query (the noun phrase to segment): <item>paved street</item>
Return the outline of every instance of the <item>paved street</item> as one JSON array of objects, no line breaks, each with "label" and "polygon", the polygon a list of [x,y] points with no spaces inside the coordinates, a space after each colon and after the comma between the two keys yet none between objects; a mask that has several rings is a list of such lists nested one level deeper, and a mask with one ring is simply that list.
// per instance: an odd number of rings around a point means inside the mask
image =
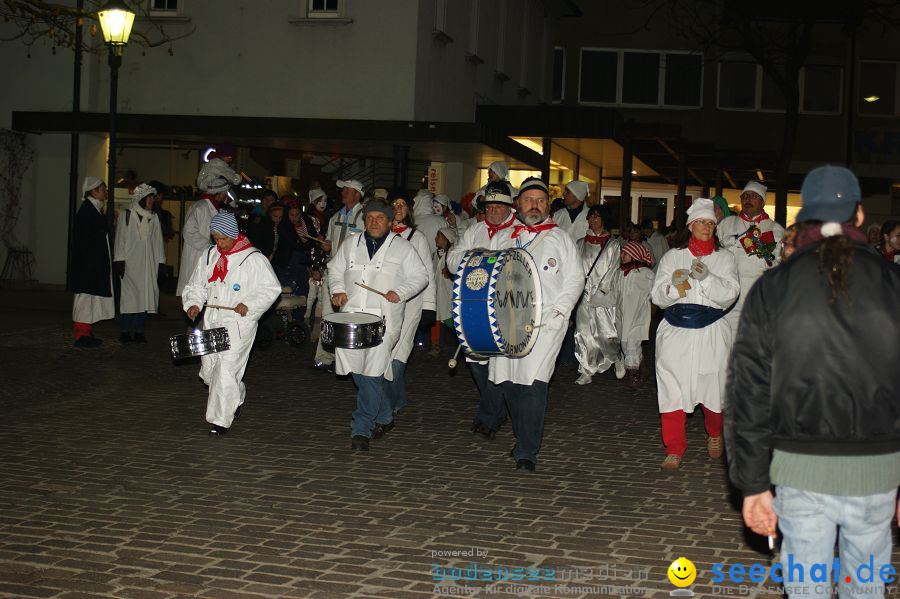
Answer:
[{"label": "paved street", "polygon": [[[536,474],[517,472],[508,453],[514,441],[508,426],[490,443],[467,432],[475,406],[475,387],[463,366],[450,377],[446,360],[416,352],[408,371],[409,405],[394,429],[362,455],[349,452],[349,421],[356,397],[352,382],[309,371],[313,349],[282,346],[254,354],[246,373],[247,400],[241,417],[223,440],[208,439],[204,419],[206,392],[197,375],[198,363],[175,365],[170,358],[167,337],[185,330],[173,298],[164,298],[162,315],[148,320],[149,345],[120,345],[112,321],[95,328],[106,341],[98,350],[73,349],[70,331],[70,295],[60,292],[2,290],[0,294],[0,403],[4,416],[0,436],[0,597],[232,598],[273,597],[428,597],[453,593],[477,596],[669,596],[668,565],[681,555],[693,561],[699,573],[692,589],[698,596],[712,596],[711,567],[716,563],[771,564],[764,538],[747,542],[723,464],[706,458],[702,418],[688,419],[689,448],[682,471],[663,474],[654,383],[633,392],[607,372],[587,387],[575,386],[575,368],[562,367],[553,381],[543,448]],[[540,568],[531,580],[497,581],[497,568]],[[778,584],[744,582],[748,596],[764,595]],[[726,582],[736,595],[741,585]]]}]

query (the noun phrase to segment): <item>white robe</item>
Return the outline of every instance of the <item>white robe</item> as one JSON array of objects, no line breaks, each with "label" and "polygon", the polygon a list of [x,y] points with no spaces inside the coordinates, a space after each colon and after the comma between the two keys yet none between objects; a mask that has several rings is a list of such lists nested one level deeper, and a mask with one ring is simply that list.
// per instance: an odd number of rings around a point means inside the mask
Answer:
[{"label": "white robe", "polygon": [[[326,239],[331,242],[332,246],[329,258],[334,258],[342,243],[354,235],[360,233],[364,230],[364,218],[362,212],[363,207],[360,201],[351,210],[348,216],[341,211],[336,212],[328,221],[326,232]],[[321,313],[323,317],[334,312],[334,308],[331,302],[331,293],[328,284],[327,273],[323,273],[322,288]],[[320,341],[317,350],[317,362],[324,357],[318,353],[320,349],[325,353]]]},{"label": "white robe", "polygon": [[732,215],[724,219],[718,224],[716,232],[722,247],[728,250],[735,257],[740,283],[740,295],[736,305],[725,318],[729,323],[736,335],[741,311],[745,298],[753,284],[767,270],[774,267],[780,262],[781,246],[784,230],[778,223],[769,219],[764,220],[757,224],[761,232],[772,231],[776,242],[773,265],[769,266],[764,259],[747,253],[739,240],[748,230],[752,228],[753,224],[745,221],[738,215]]},{"label": "white robe", "polygon": [[[451,319],[453,315],[452,308],[452,298],[454,281],[456,272],[447,267],[447,252],[438,249],[433,258],[433,273],[435,284],[435,292],[436,320],[441,321]],[[443,272],[446,267],[449,274],[449,278],[445,276]]]},{"label": "white robe", "polygon": [[203,308],[205,303],[233,307],[241,302],[248,307],[248,314],[243,317],[231,310],[206,308],[202,324],[205,330],[224,327],[228,330],[231,349],[201,357],[200,377],[210,387],[206,416],[207,422],[229,428],[235,411],[244,401],[246,390],[242,380],[256,333],[258,320],[280,295],[282,288],[269,262],[264,255],[252,247],[228,256],[228,271],[223,281],[209,282],[220,253],[213,246],[199,258],[182,294],[182,304],[185,312],[192,306]]},{"label": "white robe", "polygon": [[670,248],[666,239],[659,231],[654,231],[648,239],[646,243],[650,248],[653,261],[653,268],[655,272],[663,255],[668,252]]},{"label": "white robe", "polygon": [[587,215],[589,208],[587,204],[583,202],[581,211],[576,217],[573,223],[571,219],[567,208],[563,208],[556,211],[553,215],[553,220],[564,230],[569,233],[574,243],[582,239],[587,233],[589,228],[587,220]]},{"label": "white robe", "polygon": [[[603,249],[602,253],[599,245],[585,242],[583,238],[578,241],[577,247],[581,274],[585,281],[584,289],[576,312],[575,347],[575,354],[579,364],[579,372],[590,375],[605,372],[620,356],[619,342],[609,340],[618,337],[616,325],[616,315],[620,294],[618,271],[620,263],[621,245],[619,238],[610,237]],[[604,305],[599,307],[590,306],[591,298],[596,295],[603,298]]]},{"label": "white robe", "polygon": [[182,251],[179,270],[179,275],[176,292],[176,296],[182,296],[184,288],[191,276],[200,258],[204,256],[211,243],[209,226],[212,218],[218,211],[208,199],[204,198],[195,202],[188,211],[181,234],[183,239]]},{"label": "white robe", "polygon": [[568,233],[558,227],[538,233],[524,232],[515,239],[510,238],[515,228],[511,227],[495,235],[501,248],[525,247],[534,260],[540,280],[542,299],[542,324],[547,324],[557,311],[562,314],[564,325],[556,330],[543,325],[530,354],[520,358],[509,358],[504,356],[490,357],[489,362],[489,380],[497,384],[507,381],[517,384],[530,385],[535,381],[549,382],[555,368],[555,362],[567,330],[568,319],[583,289],[584,277],[575,245]]},{"label": "white robe", "polygon": [[630,342],[640,343],[649,339],[649,330],[651,322],[650,294],[654,279],[654,271],[650,268],[643,267],[630,271],[626,277],[620,267],[616,276],[618,280],[617,286],[620,290],[619,299],[616,309],[616,328],[619,338],[623,345]]},{"label": "white robe", "polygon": [[165,263],[165,254],[160,224],[156,214],[150,214],[148,230],[145,239],[140,236],[141,217],[136,210],[127,209],[119,215],[115,240],[114,261],[125,261],[125,272],[121,283],[120,312],[126,314],[147,312],[156,314],[159,302],[158,273],[159,265]]},{"label": "white robe", "polygon": [[417,194],[413,201],[413,221],[418,231],[422,232],[428,242],[431,255],[434,254],[437,248],[435,238],[438,231],[442,228],[450,226],[443,216],[434,214],[433,209],[433,196],[428,192]]},{"label": "white robe", "polygon": [[[734,336],[724,317],[699,330],[672,326],[665,319],[660,323],[656,337],[656,370],[659,412],[663,413],[681,410],[691,413],[697,404],[702,404],[714,412],[721,412],[728,360]],[[689,249],[671,249],[663,256],[655,277],[651,294],[651,301],[662,309],[677,303],[689,303],[727,309],[738,296],[740,289],[737,268],[732,254],[724,249],[701,258],[710,272],[704,280],[689,279],[690,288],[681,299],[677,289],[671,285],[672,273],[679,269],[689,270],[694,259]]]},{"label": "white robe", "polygon": [[[428,283],[425,289],[405,303],[403,321],[399,339],[391,355],[391,359],[406,363],[413,348],[416,332],[420,323],[423,310],[436,310],[436,286],[433,274],[429,270],[428,275]],[[423,264],[427,266],[431,264],[431,256],[428,244],[423,234],[417,230],[411,228],[398,235],[410,242]]]},{"label": "white robe", "polygon": [[[429,273],[414,247],[406,240],[391,232],[373,257],[369,258],[363,234],[358,234],[345,241],[329,264],[328,273],[329,288],[332,294],[346,293],[348,301],[341,312],[364,312],[384,318],[386,327],[382,343],[372,348],[360,349],[335,348],[337,374],[342,375],[353,373],[371,377],[383,376],[388,380],[393,380],[391,361],[392,353],[400,337],[406,302],[424,290],[428,285]],[[386,293],[393,290],[400,296],[401,302],[395,304],[387,301],[384,297],[359,287],[358,282]]]}]

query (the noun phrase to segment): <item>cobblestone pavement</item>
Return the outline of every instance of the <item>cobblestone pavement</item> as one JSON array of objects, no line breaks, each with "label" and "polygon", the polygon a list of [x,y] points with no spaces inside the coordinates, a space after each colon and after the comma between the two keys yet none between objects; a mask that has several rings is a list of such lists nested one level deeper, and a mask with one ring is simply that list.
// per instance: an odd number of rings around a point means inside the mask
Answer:
[{"label": "cobblestone pavement", "polygon": [[[475,387],[464,368],[450,377],[445,360],[417,351],[408,371],[409,405],[386,438],[374,441],[367,456],[349,452],[349,418],[355,402],[353,383],[308,370],[313,349],[282,346],[254,354],[245,378],[249,394],[242,415],[225,439],[208,439],[204,419],[206,393],[197,376],[198,364],[173,365],[168,353],[167,336],[185,330],[172,298],[164,298],[163,310],[169,314],[148,320],[149,345],[119,345],[112,321],[96,327],[107,343],[93,351],[71,347],[68,295],[60,292],[0,291],[0,403],[4,415],[0,436],[0,597],[234,598],[271,597],[430,597],[439,595],[592,597],[636,595],[666,597],[673,588],[665,574],[670,562],[682,555],[693,561],[699,572],[692,589],[699,597],[725,593],[775,596],[772,581],[713,589],[710,569],[715,563],[772,563],[762,540],[745,536],[723,464],[706,458],[702,419],[688,419],[689,448],[682,471],[663,474],[653,380],[636,393],[607,373],[585,388],[574,385],[575,368],[560,367],[553,384],[538,472],[518,473],[507,452],[514,442],[507,426],[493,443],[479,440],[467,431],[475,406]],[[540,568],[540,579],[553,567],[555,580],[451,581],[476,563],[480,579],[488,568]]]}]

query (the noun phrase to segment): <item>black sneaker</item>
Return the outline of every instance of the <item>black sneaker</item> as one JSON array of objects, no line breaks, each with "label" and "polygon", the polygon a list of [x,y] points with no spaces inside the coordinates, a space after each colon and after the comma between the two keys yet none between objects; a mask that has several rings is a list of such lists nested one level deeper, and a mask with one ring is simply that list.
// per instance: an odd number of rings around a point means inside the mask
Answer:
[{"label": "black sneaker", "polygon": [[376,423],[376,424],[373,430],[372,437],[374,439],[380,438],[395,428],[395,422],[392,420],[390,423],[384,424]]},{"label": "black sneaker", "polygon": [[219,438],[223,436],[228,433],[228,428],[213,424],[209,433],[209,437],[214,438]]},{"label": "black sneaker", "polygon": [[351,451],[358,452],[365,452],[369,451],[369,438],[361,435],[357,435],[352,437],[351,442]]},{"label": "black sneaker", "polygon": [[129,343],[133,341],[133,340],[130,333],[128,332],[121,332],[119,337],[119,341],[122,343]]},{"label": "black sneaker", "polygon": [[518,459],[516,465],[516,470],[524,470],[530,472],[535,472],[535,463],[529,460],[525,459]]},{"label": "black sneaker", "polygon": [[135,333],[134,336],[134,342],[139,343],[147,343],[147,339],[143,333]]},{"label": "black sneaker", "polygon": [[333,374],[335,373],[335,368],[334,364],[328,364],[320,362],[316,362],[311,368],[312,370],[324,373],[328,373]]},{"label": "black sneaker", "polygon": [[90,336],[80,336],[74,343],[74,347],[79,348],[93,348],[99,346],[101,342],[100,340],[94,337]]},{"label": "black sneaker", "polygon": [[469,432],[480,434],[484,439],[489,440],[494,440],[496,437],[496,431],[489,428],[483,424],[477,423],[472,426]]}]

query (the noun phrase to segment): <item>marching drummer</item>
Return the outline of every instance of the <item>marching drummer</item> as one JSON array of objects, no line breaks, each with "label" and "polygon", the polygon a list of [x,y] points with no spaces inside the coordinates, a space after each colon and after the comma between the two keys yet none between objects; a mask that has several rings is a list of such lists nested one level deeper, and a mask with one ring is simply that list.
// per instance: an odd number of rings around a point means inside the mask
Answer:
[{"label": "marching drummer", "polygon": [[504,356],[490,357],[489,380],[501,387],[510,413],[517,442],[512,453],[518,470],[534,471],[542,439],[549,382],[565,335],[571,312],[582,291],[584,278],[575,245],[570,236],[549,217],[550,203],[548,186],[540,179],[530,176],[522,184],[517,195],[517,223],[500,234],[503,249],[514,247],[526,250],[533,258],[540,280],[542,300],[541,329],[532,351],[524,357],[514,359]]},{"label": "marching drummer", "polygon": [[209,388],[206,418],[211,426],[210,437],[219,437],[227,433],[245,398],[246,390],[242,380],[256,332],[258,319],[280,295],[282,288],[269,262],[263,254],[253,247],[245,236],[239,233],[236,217],[230,212],[220,212],[211,218],[209,228],[215,244],[200,257],[182,293],[183,308],[192,321],[208,303],[203,322],[204,329],[226,327],[229,336],[230,350],[201,356],[200,377]]},{"label": "marching drummer", "polygon": [[372,200],[363,208],[365,231],[346,239],[328,265],[328,284],[332,294],[332,304],[345,312],[363,312],[385,318],[385,331],[380,345],[364,349],[336,348],[337,374],[351,374],[358,389],[356,409],[352,415],[351,451],[368,451],[370,438],[381,436],[395,426],[390,403],[384,392],[384,380],[393,381],[391,356],[400,336],[406,302],[424,290],[430,281],[429,273],[412,244],[401,236],[391,231],[394,210],[382,200]]},{"label": "marching drummer", "polygon": [[[457,272],[463,257],[467,251],[478,248],[495,250],[500,249],[503,232],[508,232],[516,221],[511,190],[507,182],[500,180],[489,182],[483,191],[483,205],[486,213],[485,220],[472,224],[463,234],[457,243],[452,245],[446,256],[447,270],[453,274]],[[501,422],[506,419],[506,410],[501,389],[488,380],[488,360],[477,360],[467,356],[466,360],[480,396],[478,410],[472,425],[471,432],[478,433],[487,439],[494,439]]]}]

